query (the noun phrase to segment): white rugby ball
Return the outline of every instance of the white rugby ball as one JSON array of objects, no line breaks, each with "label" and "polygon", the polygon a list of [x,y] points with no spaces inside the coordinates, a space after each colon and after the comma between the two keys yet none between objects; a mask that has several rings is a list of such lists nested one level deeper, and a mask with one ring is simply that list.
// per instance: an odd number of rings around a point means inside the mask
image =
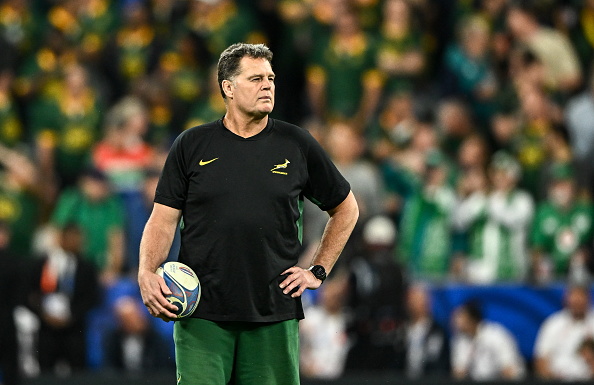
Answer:
[{"label": "white rugby ball", "polygon": [[188,266],[179,262],[166,262],[157,269],[156,273],[164,279],[172,294],[166,297],[168,301],[177,307],[177,311],[174,311],[178,318],[182,318],[189,317],[196,309],[200,300],[201,294],[201,289],[200,282],[195,272]]}]

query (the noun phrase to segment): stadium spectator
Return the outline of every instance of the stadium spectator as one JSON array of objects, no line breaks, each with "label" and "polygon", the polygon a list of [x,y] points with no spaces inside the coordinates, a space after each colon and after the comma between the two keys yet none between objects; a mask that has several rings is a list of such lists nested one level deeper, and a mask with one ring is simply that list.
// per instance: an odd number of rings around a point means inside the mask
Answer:
[{"label": "stadium spectator", "polygon": [[350,346],[347,334],[347,313],[344,308],[345,280],[340,276],[326,282],[319,295],[319,304],[308,307],[305,311],[306,317],[300,324],[299,328],[301,345],[300,360],[300,371],[304,377],[329,380],[338,378],[343,374],[347,354]]},{"label": "stadium spectator", "polygon": [[148,131],[148,112],[144,104],[137,98],[129,96],[122,99],[115,104],[106,115],[105,124],[105,133],[104,138],[94,145],[92,152],[93,166],[106,175],[114,192],[119,193],[124,199],[128,196],[141,191],[144,170],[152,165],[154,149],[144,139]]},{"label": "stadium spectator", "polygon": [[130,87],[138,80],[152,72],[157,62],[163,43],[156,32],[155,26],[151,23],[148,5],[141,1],[127,1],[122,4],[121,16],[122,20],[105,49],[105,55],[111,59],[105,61],[105,66],[116,98],[121,97],[130,91]]},{"label": "stadium spectator", "polygon": [[439,103],[437,110],[437,119],[436,123],[439,134],[440,148],[452,159],[456,157],[462,142],[470,136],[477,133],[477,129],[473,123],[472,116],[466,104],[460,100],[450,99],[445,99]]},{"label": "stadium spectator", "polygon": [[589,277],[587,272],[589,245],[592,241],[594,214],[594,209],[588,199],[581,199],[577,194],[573,170],[570,164],[557,164],[552,170],[551,180],[548,190],[548,199],[538,205],[534,222],[532,226],[533,274],[537,275],[533,278],[542,283],[551,280],[572,280],[585,282]]},{"label": "stadium spectator", "polygon": [[79,180],[79,184],[76,188],[66,189],[60,195],[51,219],[52,225],[59,229],[70,223],[76,223],[83,235],[83,257],[92,262],[100,273],[102,282],[108,284],[120,274],[123,262],[124,244],[124,210],[120,200],[112,194],[105,174],[96,169],[87,169]]},{"label": "stadium spectator", "polygon": [[42,16],[39,12],[36,2],[29,0],[7,0],[2,3],[0,7],[0,35],[2,40],[7,43],[9,48],[2,53],[4,54],[21,58],[30,52],[33,48],[43,28],[40,29]]},{"label": "stadium spectator", "polygon": [[152,23],[155,25],[157,34],[163,37],[167,41],[176,37],[175,35],[178,31],[170,27],[177,25],[182,22],[186,9],[187,2],[176,0],[160,0],[149,2],[151,18]]},{"label": "stadium spectator", "polygon": [[116,25],[116,16],[114,11],[115,5],[113,1],[107,0],[65,0],[54,4],[48,11],[48,20],[52,28],[60,32],[67,40],[71,45],[77,47],[79,57],[85,61],[94,61],[98,60],[107,39],[104,39],[108,34]]},{"label": "stadium spectator", "polygon": [[490,184],[479,170],[464,176],[461,182],[460,198],[454,213],[454,223],[458,231],[463,231],[467,235],[466,258],[464,270],[465,279],[473,283],[488,284],[500,281],[518,281],[524,279],[528,268],[527,239],[535,205],[530,195],[516,187],[520,174],[520,166],[509,154],[498,152],[493,157],[490,167]]},{"label": "stadium spectator", "polygon": [[105,357],[108,368],[121,372],[139,374],[174,368],[174,360],[169,354],[169,345],[159,333],[153,329],[146,310],[139,299],[128,296],[123,296],[116,301],[113,307],[117,322],[117,327],[106,336],[105,347]]},{"label": "stadium spectator", "polygon": [[363,136],[347,123],[335,122],[329,125],[324,144],[327,151],[340,172],[349,182],[359,205],[360,213],[360,217],[362,221],[373,216],[381,213],[384,209],[384,191],[383,182],[377,170],[372,164],[362,157],[365,147]]},{"label": "stadium spectator", "polygon": [[[580,189],[584,189],[592,196],[594,193],[594,166],[591,160],[594,149],[594,131],[589,123],[594,121],[594,74],[591,74],[588,86],[584,92],[570,99],[567,104],[565,110],[565,121],[569,135],[571,145],[571,149],[576,165],[576,180]],[[589,2],[594,6],[594,0]]]},{"label": "stadium spectator", "polygon": [[386,191],[386,211],[394,215],[398,224],[405,203],[418,186],[422,166],[423,150],[410,149],[413,139],[418,132],[426,129],[417,119],[413,106],[414,100],[412,93],[404,92],[390,95],[366,134],[370,149],[370,155],[381,173]]},{"label": "stadium spectator", "polygon": [[581,84],[582,78],[578,57],[569,39],[559,31],[541,25],[538,20],[535,7],[536,2],[530,1],[512,1],[508,9],[507,20],[509,30],[515,39],[533,53],[543,65],[545,84],[548,89],[571,95]]},{"label": "stadium spectator", "polygon": [[186,122],[192,105],[198,100],[204,100],[209,90],[208,63],[202,54],[198,40],[189,32],[171,40],[171,48],[166,49],[160,56],[155,72],[148,81],[160,84],[161,94],[169,96],[169,106],[166,105],[167,100],[153,97],[152,110],[154,131],[151,135],[150,139],[153,144],[168,146]]},{"label": "stadium spectator", "polygon": [[18,107],[12,93],[14,84],[14,76],[13,69],[7,66],[0,69],[0,144],[12,147],[18,144],[21,144],[24,139],[25,135],[23,123],[19,113]]},{"label": "stadium spectator", "polygon": [[47,96],[41,97],[31,110],[31,130],[35,138],[38,161],[42,172],[55,176],[61,186],[70,186],[74,184],[87,163],[91,148],[98,136],[98,132],[101,119],[100,111],[102,105],[100,96],[90,83],[88,70],[79,64],[71,64],[63,68],[63,76],[55,83]]},{"label": "stadium spectator", "polygon": [[261,31],[254,10],[254,5],[246,6],[235,0],[218,0],[214,1],[204,0],[190,2],[186,14],[181,25],[184,30],[189,31],[200,37],[205,43],[210,55],[209,64],[214,64],[220,53],[228,46],[236,42],[257,43],[266,43],[266,37]]},{"label": "stadium spectator", "polygon": [[393,256],[396,239],[396,230],[393,221],[389,218],[379,215],[370,218],[364,225],[362,232],[362,248],[349,264],[348,308],[351,315],[348,326],[351,344],[346,364],[347,371],[366,370],[403,370],[403,350],[404,346],[403,335],[405,316],[406,279],[404,269],[395,261]]},{"label": "stadium spectator", "polygon": [[563,16],[556,20],[556,28],[562,31],[566,31],[579,58],[582,66],[582,70],[587,74],[594,57],[594,44],[591,33],[591,26],[594,19],[594,1],[590,0],[584,0],[584,1],[564,3],[558,4],[559,9],[556,11]]},{"label": "stadium spectator", "polygon": [[66,66],[78,64],[76,50],[70,46],[64,36],[58,31],[51,28],[47,28],[40,43],[34,45],[32,53],[23,57],[15,69],[16,78],[15,81],[15,92],[18,98],[26,102],[24,107],[28,111],[35,107],[38,98],[43,98],[50,97],[60,79],[62,69]]},{"label": "stadium spectator", "polygon": [[406,301],[409,320],[406,325],[406,350],[405,373],[410,378],[437,377],[450,374],[449,345],[445,331],[433,318],[431,311],[431,303],[430,294],[426,285],[418,283],[412,285],[408,290]]},{"label": "stadium spectator", "polygon": [[336,10],[336,17],[332,32],[328,40],[316,41],[307,70],[307,87],[309,102],[315,117],[323,121],[337,119],[347,120],[361,132],[372,117],[379,103],[383,81],[382,76],[375,65],[375,52],[372,37],[361,28],[356,11],[352,8],[346,7]]},{"label": "stadium spectator", "polygon": [[417,125],[417,119],[415,115],[413,94],[407,92],[396,92],[398,93],[389,94],[377,115],[375,120],[366,131],[366,137],[369,141],[373,158],[378,162],[382,162],[393,152],[403,148],[409,144]]},{"label": "stadium spectator", "polygon": [[185,124],[184,128],[189,128],[212,121],[224,115],[225,111],[225,107],[224,100],[222,100],[218,83],[216,67],[212,67],[208,73],[206,81],[205,81],[207,90],[201,99],[200,99],[190,107],[190,110],[187,122]]},{"label": "stadium spectator", "polygon": [[99,287],[97,271],[93,264],[82,257],[83,235],[81,229],[75,224],[67,223],[60,231],[58,245],[45,256],[37,261],[32,269],[30,286],[28,292],[28,300],[30,308],[39,316],[40,326],[37,349],[39,362],[42,372],[66,375],[74,371],[80,371],[86,368],[86,317],[90,309],[99,302]]},{"label": "stadium spectator", "polygon": [[564,308],[546,318],[541,326],[536,339],[534,349],[534,367],[536,376],[541,379],[554,380],[565,380],[574,381],[587,379],[592,373],[584,360],[579,355],[579,346],[585,338],[591,337],[594,332],[594,313],[591,308],[589,286],[571,285],[566,290]]},{"label": "stadium spectator", "polygon": [[480,305],[475,302],[467,302],[456,309],[452,317],[454,332],[451,349],[452,371],[454,379],[468,379],[476,381],[511,380],[518,380],[525,376],[525,364],[513,335],[500,324],[484,319]]},{"label": "stadium spectator", "polygon": [[33,249],[32,245],[35,234],[42,220],[44,208],[48,207],[54,196],[54,186],[49,183],[45,183],[46,179],[35,164],[26,154],[16,150],[10,149],[0,143],[0,181],[0,220],[8,225],[11,232],[10,251],[21,259],[32,255]]},{"label": "stadium spectator", "polygon": [[486,171],[490,155],[489,147],[484,137],[478,134],[474,134],[468,136],[461,142],[456,156],[457,164],[461,172],[469,171],[473,170],[478,171]]},{"label": "stadium spectator", "polygon": [[495,111],[495,98],[498,91],[498,85],[493,62],[490,58],[489,46],[491,35],[490,27],[485,19],[477,15],[469,17],[461,22],[457,42],[449,46],[446,50],[444,61],[444,75],[442,79],[445,94],[465,99],[469,106],[472,113],[472,117],[485,126]]},{"label": "stadium spectator", "polygon": [[422,184],[405,204],[400,226],[400,239],[397,256],[406,267],[409,275],[414,278],[442,280],[446,277],[450,267],[451,239],[451,228],[450,224],[452,211],[455,203],[455,193],[448,183],[449,168],[445,156],[438,151],[431,151],[425,157],[422,178]]},{"label": "stadium spectator", "polygon": [[414,80],[418,80],[425,70],[426,55],[422,41],[424,37],[423,31],[419,29],[414,19],[413,5],[405,0],[386,0],[382,6],[382,11],[383,20],[377,28],[379,32],[379,38],[377,52],[377,66],[387,77],[385,91],[389,93],[400,92],[407,90],[412,90],[415,84]]}]

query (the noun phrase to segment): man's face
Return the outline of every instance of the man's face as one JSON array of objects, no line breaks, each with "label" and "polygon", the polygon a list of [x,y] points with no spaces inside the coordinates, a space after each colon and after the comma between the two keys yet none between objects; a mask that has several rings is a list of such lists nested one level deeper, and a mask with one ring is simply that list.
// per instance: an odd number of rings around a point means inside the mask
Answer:
[{"label": "man's face", "polygon": [[263,58],[257,58],[243,57],[240,62],[240,72],[229,85],[230,91],[223,85],[230,103],[242,112],[250,116],[260,119],[272,112],[274,106],[275,86],[274,82],[275,76],[269,61]]},{"label": "man's face", "polygon": [[459,308],[454,311],[452,316],[452,320],[453,326],[456,331],[467,335],[472,336],[477,325],[464,308]]},{"label": "man's face", "polygon": [[586,314],[590,306],[590,299],[587,290],[580,288],[572,288],[566,295],[565,299],[567,308],[574,318],[578,319],[582,319]]},{"label": "man's face", "polygon": [[574,187],[572,179],[561,179],[553,182],[549,190],[549,195],[552,202],[559,207],[564,208],[568,208],[573,203],[574,199]]}]

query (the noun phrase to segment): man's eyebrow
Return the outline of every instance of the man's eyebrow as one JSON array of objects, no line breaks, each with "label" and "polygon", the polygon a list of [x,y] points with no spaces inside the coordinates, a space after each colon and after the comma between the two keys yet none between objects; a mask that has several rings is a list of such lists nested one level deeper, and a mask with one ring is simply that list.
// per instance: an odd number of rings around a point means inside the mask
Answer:
[{"label": "man's eyebrow", "polygon": [[277,76],[273,73],[271,73],[267,75],[259,73],[260,74],[253,74],[248,76],[248,78],[252,78],[261,77],[270,77],[270,76],[274,77]]}]

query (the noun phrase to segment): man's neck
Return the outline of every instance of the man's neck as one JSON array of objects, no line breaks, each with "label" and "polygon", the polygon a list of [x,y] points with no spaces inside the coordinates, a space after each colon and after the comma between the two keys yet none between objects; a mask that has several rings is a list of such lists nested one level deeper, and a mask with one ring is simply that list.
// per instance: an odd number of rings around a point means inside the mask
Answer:
[{"label": "man's neck", "polygon": [[227,112],[223,118],[223,122],[226,128],[235,134],[244,138],[255,136],[265,129],[268,123],[268,115],[265,116],[259,119],[227,110]]}]

